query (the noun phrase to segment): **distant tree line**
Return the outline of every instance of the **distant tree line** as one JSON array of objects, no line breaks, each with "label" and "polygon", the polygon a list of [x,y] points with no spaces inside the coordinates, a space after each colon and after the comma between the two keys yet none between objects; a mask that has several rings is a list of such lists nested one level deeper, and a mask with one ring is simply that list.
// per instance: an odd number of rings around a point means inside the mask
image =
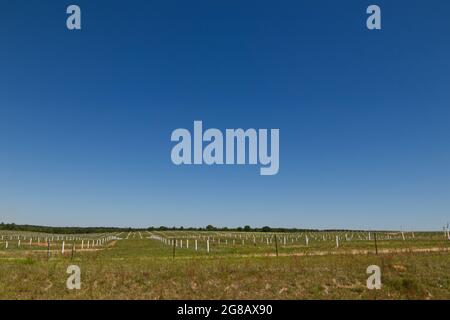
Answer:
[{"label": "distant tree line", "polygon": [[152,231],[211,231],[234,232],[277,232],[281,233],[286,232],[312,232],[327,231],[331,232],[338,231],[357,231],[355,230],[327,230],[311,229],[289,228],[272,228],[268,226],[252,228],[251,226],[247,225],[243,227],[228,228],[226,227],[216,227],[212,225],[208,225],[205,227],[166,227],[166,226],[142,228],[131,228],[109,227],[55,227],[47,226],[25,225],[17,225],[13,223],[8,224],[0,223],[0,230],[35,232],[61,234],[83,234],[100,233],[123,232]]},{"label": "distant tree line", "polygon": [[20,231],[33,232],[49,233],[60,234],[81,234],[104,233],[126,231],[132,231],[132,228],[125,228],[103,227],[54,227],[46,226],[24,225],[17,225],[13,223],[10,224],[0,223],[0,230]]},{"label": "distant tree line", "polygon": [[346,231],[357,231],[355,230],[345,230],[341,229],[337,230],[322,230],[316,229],[294,228],[274,228],[267,226],[254,228],[248,225],[241,227],[230,228],[226,227],[216,227],[212,225],[209,225],[203,228],[193,227],[186,228],[184,227],[168,227],[164,226],[156,227],[150,227],[145,230],[152,231],[205,231],[242,232],[276,232],[279,233],[309,232],[329,231],[330,232],[337,231],[341,232]]}]

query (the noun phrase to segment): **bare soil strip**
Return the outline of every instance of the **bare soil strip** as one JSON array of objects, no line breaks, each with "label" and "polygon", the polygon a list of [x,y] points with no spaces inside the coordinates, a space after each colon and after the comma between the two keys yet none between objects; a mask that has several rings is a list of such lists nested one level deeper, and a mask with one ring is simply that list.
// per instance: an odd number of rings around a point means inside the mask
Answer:
[{"label": "bare soil strip", "polygon": [[[278,256],[315,256],[338,255],[360,255],[375,254],[375,250],[357,249],[341,251],[312,251],[306,252],[284,253],[279,253]],[[450,248],[444,247],[433,247],[429,248],[403,248],[395,249],[397,248],[387,249],[378,249],[378,254],[383,254],[406,253],[425,253],[446,252],[450,252]],[[262,256],[276,256],[276,253],[270,253],[266,254],[258,254],[238,255],[241,256],[255,257]]]}]

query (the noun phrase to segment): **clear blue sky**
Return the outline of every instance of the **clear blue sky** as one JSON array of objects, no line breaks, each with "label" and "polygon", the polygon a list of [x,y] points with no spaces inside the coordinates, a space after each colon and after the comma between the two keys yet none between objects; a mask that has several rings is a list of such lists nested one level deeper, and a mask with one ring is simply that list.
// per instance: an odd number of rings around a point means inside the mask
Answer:
[{"label": "clear blue sky", "polygon": [[[19,0],[1,2],[0,10],[0,221],[43,225],[112,226],[202,226],[213,224],[217,226],[263,225],[319,228],[440,229],[450,218],[450,4],[448,0],[419,1],[335,1],[189,0],[150,1]],[[228,128],[280,128],[280,173],[275,176],[260,176],[256,166],[174,166],[171,161],[171,132],[178,127],[192,128],[193,120],[203,120],[205,127]],[[66,6],[77,3],[82,9],[82,31],[72,32],[65,29]],[[366,7],[377,3],[382,9],[382,31],[370,31],[365,28]]]}]

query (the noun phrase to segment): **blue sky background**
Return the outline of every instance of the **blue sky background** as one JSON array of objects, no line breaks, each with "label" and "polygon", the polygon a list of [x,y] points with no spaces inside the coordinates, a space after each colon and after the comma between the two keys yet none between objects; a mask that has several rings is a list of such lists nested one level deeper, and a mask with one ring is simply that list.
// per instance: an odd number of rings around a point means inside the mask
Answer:
[{"label": "blue sky background", "polygon": [[[325,228],[351,228],[440,230],[450,215],[450,1],[324,1],[199,0],[183,1],[83,1],[3,1],[0,6],[0,221],[32,224],[94,226],[206,226],[237,226],[241,225]],[[280,173],[270,177],[259,176],[259,166],[173,166],[170,157],[170,133],[177,128],[192,128],[194,120],[203,120],[205,128],[280,128]],[[82,9],[82,31],[72,32],[65,29],[66,7],[77,3]],[[365,28],[366,9],[372,3],[382,7],[382,31],[370,31]]]}]

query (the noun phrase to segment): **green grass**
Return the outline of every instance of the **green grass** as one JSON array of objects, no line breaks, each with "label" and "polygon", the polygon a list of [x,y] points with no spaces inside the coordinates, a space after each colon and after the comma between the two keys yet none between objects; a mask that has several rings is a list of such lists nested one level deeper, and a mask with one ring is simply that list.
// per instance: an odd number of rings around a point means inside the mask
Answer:
[{"label": "green grass", "polygon": [[[342,241],[340,247],[336,248],[332,240],[325,241],[311,240],[308,247],[300,242],[284,246],[279,242],[279,257],[275,257],[275,244],[252,243],[229,245],[211,243],[211,253],[206,253],[205,243],[201,242],[198,253],[193,248],[193,239],[189,250],[177,248],[173,260],[173,247],[148,238],[147,232],[142,239],[134,233],[127,239],[119,240],[113,245],[100,250],[87,252],[75,251],[73,261],[69,246],[64,257],[59,251],[59,244],[55,243],[49,260],[45,248],[30,247],[24,244],[19,249],[12,239],[11,246],[5,250],[0,242],[0,299],[450,299],[450,256],[448,251],[425,253],[386,253],[375,256],[373,241],[360,240]],[[437,234],[428,236],[417,235],[415,239],[379,241],[378,249],[448,248],[450,242]],[[366,268],[373,264],[380,266],[382,273],[382,290],[368,290],[366,286]],[[71,263],[81,267],[81,290],[69,291],[66,287],[66,269]],[[169,236],[192,237],[199,233],[171,233]],[[351,250],[368,250],[369,254],[351,254]]]}]

